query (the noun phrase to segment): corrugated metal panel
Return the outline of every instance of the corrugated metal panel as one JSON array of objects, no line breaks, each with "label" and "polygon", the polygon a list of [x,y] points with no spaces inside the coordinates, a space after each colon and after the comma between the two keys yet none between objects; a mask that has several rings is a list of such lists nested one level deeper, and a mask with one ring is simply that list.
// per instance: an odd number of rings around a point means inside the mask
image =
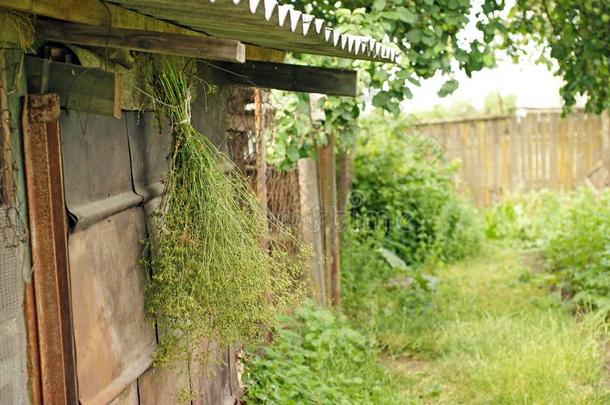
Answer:
[{"label": "corrugated metal panel", "polygon": [[162,195],[164,188],[162,182],[163,176],[168,167],[169,158],[172,152],[172,138],[167,125],[163,124],[163,128],[159,128],[159,124],[153,113],[144,113],[137,117],[132,113],[125,113],[128,124],[128,133],[134,188],[136,193],[142,197],[146,203],[154,198]]},{"label": "corrugated metal panel", "polygon": [[400,56],[395,49],[384,45],[368,37],[354,35],[342,34],[329,27],[325,21],[296,10],[290,5],[280,5],[274,0],[185,0],[178,2],[174,0],[109,0],[112,2],[148,15],[218,37],[239,40],[243,42],[266,47],[289,51],[377,61],[396,62]]}]

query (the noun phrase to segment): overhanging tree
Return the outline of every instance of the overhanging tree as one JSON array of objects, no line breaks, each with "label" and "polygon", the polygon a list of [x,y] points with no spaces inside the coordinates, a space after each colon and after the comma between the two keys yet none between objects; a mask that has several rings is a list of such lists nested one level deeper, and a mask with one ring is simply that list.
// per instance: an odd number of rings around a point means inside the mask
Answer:
[{"label": "overhanging tree", "polygon": [[[518,0],[509,7],[504,0],[486,0],[475,8],[469,0],[349,0],[344,2],[293,0],[292,4],[298,9],[331,22],[337,30],[356,32],[393,43],[405,55],[399,65],[380,65],[362,61],[351,61],[308,55],[292,55],[296,59],[319,65],[358,69],[362,88],[370,89],[374,95],[372,102],[373,106],[398,114],[400,102],[412,97],[411,87],[439,73],[448,78],[438,91],[441,96],[450,94],[457,89],[458,83],[452,76],[460,69],[470,77],[473,72],[496,65],[495,53],[504,49],[514,60],[536,48],[538,61],[547,64],[553,72],[565,81],[561,91],[566,113],[573,107],[579,94],[587,97],[586,111],[599,113],[610,108],[610,2],[606,0]],[[358,129],[357,121],[361,111],[363,101],[359,98],[329,97],[323,102],[326,114],[325,130],[337,134],[339,149],[349,148]],[[299,158],[310,155],[313,150],[306,128],[300,128],[300,136],[285,135],[275,137],[282,145],[272,145],[272,150],[286,151],[284,155],[275,153],[274,162],[282,162],[280,167],[287,168]],[[476,34],[470,39],[464,37],[463,31],[470,23]],[[293,119],[294,114],[285,114],[286,119]]]}]

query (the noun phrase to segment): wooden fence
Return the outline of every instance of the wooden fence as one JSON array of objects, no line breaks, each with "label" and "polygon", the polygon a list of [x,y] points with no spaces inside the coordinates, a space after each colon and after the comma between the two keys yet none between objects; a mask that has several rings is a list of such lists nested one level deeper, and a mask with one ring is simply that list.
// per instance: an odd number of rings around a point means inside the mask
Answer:
[{"label": "wooden fence", "polygon": [[597,115],[575,112],[563,117],[557,112],[529,112],[525,115],[505,116],[426,123],[418,125],[417,129],[420,134],[433,137],[442,145],[449,159],[458,159],[462,162],[458,180],[462,190],[471,196],[477,206],[487,206],[512,193],[524,191],[547,189],[563,191],[585,184],[601,187],[608,186],[610,162],[610,131],[607,114]]}]

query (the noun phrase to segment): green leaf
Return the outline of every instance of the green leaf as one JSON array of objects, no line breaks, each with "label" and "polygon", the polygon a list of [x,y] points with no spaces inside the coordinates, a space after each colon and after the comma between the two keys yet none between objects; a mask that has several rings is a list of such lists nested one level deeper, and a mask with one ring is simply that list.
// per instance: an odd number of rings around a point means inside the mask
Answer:
[{"label": "green leaf", "polygon": [[288,159],[292,162],[296,162],[299,158],[300,156],[299,149],[294,145],[290,145],[286,151],[286,155]]},{"label": "green leaf", "polygon": [[417,44],[421,42],[422,34],[421,30],[417,29],[413,29],[406,33],[406,37],[409,42],[415,44]]},{"label": "green leaf", "polygon": [[404,22],[410,24],[412,24],[416,22],[416,18],[415,14],[414,14],[406,8],[404,7],[398,7],[396,10],[399,19]]},{"label": "green leaf", "polygon": [[381,246],[378,251],[381,255],[392,268],[403,269],[407,269],[408,267],[406,263],[397,255],[392,251]]},{"label": "green leaf", "polygon": [[457,89],[459,85],[458,81],[454,79],[449,79],[451,80],[448,80],[443,84],[438,92],[439,97],[444,97],[451,94]]},{"label": "green leaf", "polygon": [[372,102],[373,106],[381,108],[383,108],[390,104],[391,100],[391,98],[387,91],[381,91],[373,97]]}]

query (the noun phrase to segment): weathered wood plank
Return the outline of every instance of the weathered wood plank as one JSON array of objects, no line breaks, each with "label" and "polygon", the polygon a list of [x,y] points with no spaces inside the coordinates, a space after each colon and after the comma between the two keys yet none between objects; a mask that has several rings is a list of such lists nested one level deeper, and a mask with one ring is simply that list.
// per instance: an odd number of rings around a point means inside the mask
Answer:
[{"label": "weathered wood plank", "polygon": [[181,27],[108,3],[96,0],[0,0],[0,7],[16,10],[41,16],[55,18],[60,20],[78,23],[108,27],[132,29],[189,35],[207,37],[206,35]]},{"label": "weathered wood plank", "polygon": [[245,59],[245,45],[238,41],[173,33],[154,32],[137,29],[130,29],[89,25],[48,20],[39,20],[36,25],[36,34],[43,39],[75,44],[93,46],[136,50],[146,52],[190,57],[213,60],[244,63]]},{"label": "weathered wood plank", "polygon": [[90,68],[64,63],[56,62],[34,57],[26,56],[25,65],[27,76],[28,92],[34,94],[50,92],[59,94],[60,106],[69,110],[113,116],[117,115],[116,106],[121,96],[115,92],[117,87],[115,83],[116,77],[114,73],[107,72],[100,69]]},{"label": "weathered wood plank", "polygon": [[340,306],[341,301],[340,294],[340,259],[339,254],[340,250],[339,241],[339,229],[337,218],[337,197],[336,180],[335,157],[335,143],[334,134],[330,133],[328,136],[328,143],[318,149],[318,177],[320,193],[320,199],[322,210],[322,223],[324,231],[324,250],[326,259],[327,283],[330,289],[330,303],[334,306]]},{"label": "weathered wood plank", "polygon": [[357,72],[350,70],[295,65],[254,61],[248,61],[243,64],[226,63],[222,66],[231,73],[230,80],[237,84],[243,85],[292,91],[344,96],[355,96],[357,92]]}]

